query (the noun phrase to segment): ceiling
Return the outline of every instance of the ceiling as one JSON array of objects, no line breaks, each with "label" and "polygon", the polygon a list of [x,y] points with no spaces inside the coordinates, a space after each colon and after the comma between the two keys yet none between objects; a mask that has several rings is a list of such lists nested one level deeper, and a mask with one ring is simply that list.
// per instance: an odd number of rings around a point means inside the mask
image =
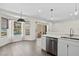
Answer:
[{"label": "ceiling", "polygon": [[[35,17],[43,19],[47,19],[50,20],[51,13],[50,10],[52,7],[53,11],[53,20],[59,20],[64,19],[72,16],[69,15],[74,12],[74,10],[75,4],[71,3],[0,3],[0,8],[5,9],[9,11],[14,11],[12,12],[20,13],[22,9],[22,13],[26,15]],[[78,5],[79,7],[79,4],[77,4]]]}]

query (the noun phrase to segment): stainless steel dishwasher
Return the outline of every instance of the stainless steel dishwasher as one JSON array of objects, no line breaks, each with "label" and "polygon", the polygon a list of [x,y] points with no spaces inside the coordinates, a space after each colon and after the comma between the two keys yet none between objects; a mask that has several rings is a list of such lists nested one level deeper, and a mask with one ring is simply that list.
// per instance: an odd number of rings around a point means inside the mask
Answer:
[{"label": "stainless steel dishwasher", "polygon": [[46,49],[47,53],[51,54],[55,56],[57,56],[57,50],[58,38],[48,37],[46,39]]}]

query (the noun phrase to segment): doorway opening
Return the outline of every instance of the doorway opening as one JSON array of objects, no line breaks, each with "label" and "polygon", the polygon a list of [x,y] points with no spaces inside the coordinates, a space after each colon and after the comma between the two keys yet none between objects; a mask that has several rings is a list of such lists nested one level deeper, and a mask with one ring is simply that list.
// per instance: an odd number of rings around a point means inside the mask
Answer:
[{"label": "doorway opening", "polygon": [[36,38],[41,38],[43,36],[41,35],[45,35],[47,32],[47,25],[39,23],[37,24],[36,25]]}]

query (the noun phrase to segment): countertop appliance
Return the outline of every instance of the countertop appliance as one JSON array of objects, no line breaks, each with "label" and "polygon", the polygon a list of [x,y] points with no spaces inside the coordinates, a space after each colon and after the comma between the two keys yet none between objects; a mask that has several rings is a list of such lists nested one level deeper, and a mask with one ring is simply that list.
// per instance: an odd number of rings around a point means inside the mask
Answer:
[{"label": "countertop appliance", "polygon": [[57,50],[58,38],[51,37],[47,37],[46,40],[46,49],[47,53],[51,54],[55,56],[57,56]]}]

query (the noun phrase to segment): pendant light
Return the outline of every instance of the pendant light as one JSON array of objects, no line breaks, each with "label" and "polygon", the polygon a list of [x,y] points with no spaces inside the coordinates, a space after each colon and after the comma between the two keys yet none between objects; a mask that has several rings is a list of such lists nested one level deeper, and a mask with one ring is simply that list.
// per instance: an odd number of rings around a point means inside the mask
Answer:
[{"label": "pendant light", "polygon": [[25,22],[25,21],[22,17],[22,9],[21,11],[20,18],[16,21],[21,22]]},{"label": "pendant light", "polygon": [[49,19],[53,20],[53,9],[50,9],[51,13],[51,18]]},{"label": "pendant light", "polygon": [[75,10],[74,15],[78,15],[78,10],[77,3],[75,3]]}]

